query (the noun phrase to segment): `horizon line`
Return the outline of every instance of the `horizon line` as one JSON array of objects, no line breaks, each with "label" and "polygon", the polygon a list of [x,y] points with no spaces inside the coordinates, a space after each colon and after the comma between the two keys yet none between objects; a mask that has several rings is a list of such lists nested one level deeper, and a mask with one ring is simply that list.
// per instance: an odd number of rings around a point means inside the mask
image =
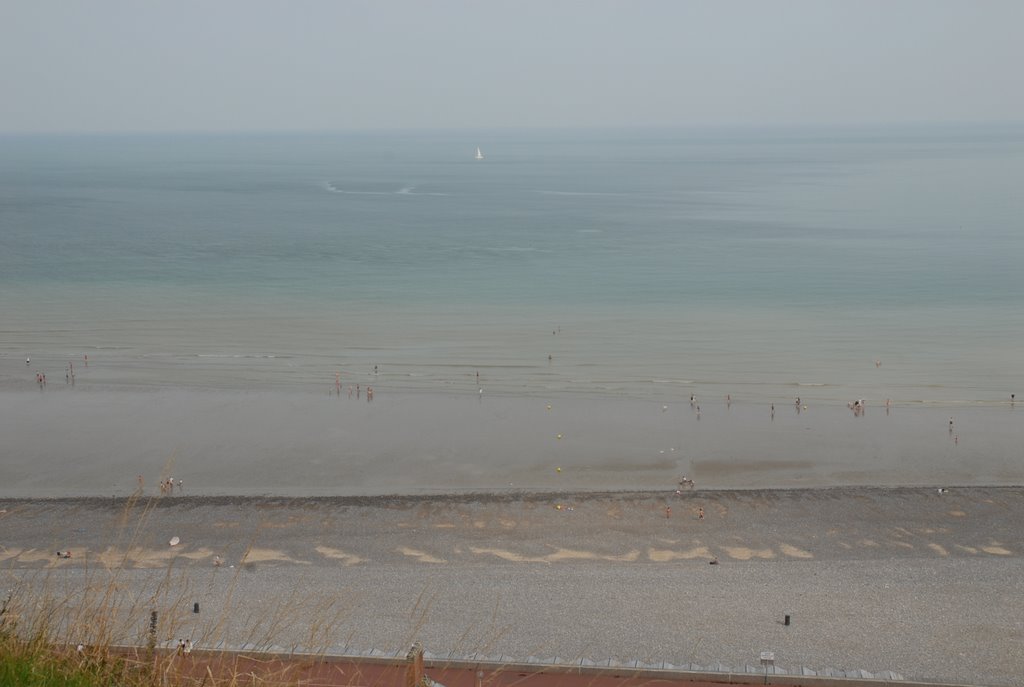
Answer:
[{"label": "horizon line", "polygon": [[477,134],[521,131],[528,132],[618,132],[721,131],[872,130],[898,128],[917,128],[934,129],[972,127],[1024,127],[1024,120],[1007,119],[1003,120],[903,120],[859,122],[779,122],[765,123],[747,122],[668,124],[652,125],[638,124],[576,125],[525,125],[422,127],[357,127],[326,129],[309,128],[195,129],[95,129],[11,130],[0,130],[0,138],[30,137],[119,136],[308,136],[341,135],[434,134],[458,133]]}]

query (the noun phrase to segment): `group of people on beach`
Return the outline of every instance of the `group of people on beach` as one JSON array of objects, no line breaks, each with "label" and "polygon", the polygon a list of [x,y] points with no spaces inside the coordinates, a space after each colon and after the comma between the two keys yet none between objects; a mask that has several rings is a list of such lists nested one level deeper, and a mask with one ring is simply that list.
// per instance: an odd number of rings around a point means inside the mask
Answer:
[{"label": "group of people on beach", "polygon": [[[348,398],[354,397],[358,399],[362,397],[363,390],[360,384],[348,385]],[[332,395],[336,394],[340,398],[342,389],[341,371],[335,373],[335,381],[333,389],[330,393]],[[374,398],[374,390],[372,386],[367,386],[365,390],[365,394],[367,402],[372,402]],[[376,376],[379,374],[379,366],[374,365],[373,375]]]},{"label": "group of people on beach", "polygon": [[[863,399],[860,399],[847,403],[847,407],[852,411],[855,417],[861,417],[864,415],[866,407],[866,401]],[[889,414],[892,404],[892,399],[887,398],[885,401],[886,414]]]},{"label": "group of people on beach", "polygon": [[[348,396],[350,399],[354,397],[358,399],[362,397],[363,391],[361,385],[357,384],[355,386],[349,385],[348,388]],[[372,386],[367,386],[365,390],[365,395],[367,402],[372,402],[374,397],[374,390]],[[340,386],[336,388],[336,394],[340,397],[341,393]]]},{"label": "group of people on beach", "polygon": [[[75,374],[73,361],[69,361],[65,368],[65,376],[66,384],[75,385]],[[47,385],[46,373],[36,369],[35,374],[36,383],[42,391]],[[26,367],[31,367],[31,356],[26,357]],[[88,354],[84,355],[85,366],[88,367]]]},{"label": "group of people on beach", "polygon": [[161,495],[172,494],[176,486],[180,492],[183,488],[183,481],[180,479],[175,481],[173,477],[168,477],[168,478],[161,480],[159,484],[160,488]]}]

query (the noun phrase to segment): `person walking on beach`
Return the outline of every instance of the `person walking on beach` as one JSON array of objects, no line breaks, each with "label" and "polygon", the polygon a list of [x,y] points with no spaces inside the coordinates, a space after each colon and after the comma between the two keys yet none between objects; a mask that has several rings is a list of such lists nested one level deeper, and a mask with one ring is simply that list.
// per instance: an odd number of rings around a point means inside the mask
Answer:
[{"label": "person walking on beach", "polygon": [[665,516],[668,520],[671,516],[671,506],[666,506],[665,509]]},{"label": "person walking on beach", "polygon": [[703,507],[699,507],[698,512],[698,519],[702,521],[704,518],[704,509]]}]

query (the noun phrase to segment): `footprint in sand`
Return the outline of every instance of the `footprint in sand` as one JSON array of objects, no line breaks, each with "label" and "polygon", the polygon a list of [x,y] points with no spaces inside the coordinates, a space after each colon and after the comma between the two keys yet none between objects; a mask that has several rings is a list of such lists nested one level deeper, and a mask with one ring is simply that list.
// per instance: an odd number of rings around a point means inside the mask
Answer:
[{"label": "footprint in sand", "polygon": [[423,563],[440,564],[448,563],[445,559],[438,558],[427,553],[406,547],[400,547],[397,550],[404,555],[414,558]]},{"label": "footprint in sand", "polygon": [[802,559],[811,559],[815,556],[810,552],[789,544],[781,543],[779,547],[783,554],[790,557]]},{"label": "footprint in sand", "polygon": [[632,562],[638,559],[640,554],[639,550],[632,550],[622,555],[606,554],[600,554],[592,552],[558,548],[553,553],[542,556],[527,556],[506,550],[494,548],[483,548],[471,547],[470,550],[476,555],[491,555],[507,561],[518,562],[551,563],[568,560],[597,560],[617,562]]},{"label": "footprint in sand", "polygon": [[989,545],[980,547],[983,552],[995,555],[1011,555],[1011,551],[1002,546],[999,542],[992,541]]},{"label": "footprint in sand", "polygon": [[304,561],[295,559],[289,556],[282,551],[270,549],[254,548],[250,548],[241,559],[241,563],[276,562],[282,562],[304,564],[310,564],[309,561]]},{"label": "footprint in sand", "polygon": [[775,557],[775,554],[771,548],[761,549],[754,549],[746,547],[733,547],[725,546],[723,548],[730,557],[737,560],[749,560],[753,558],[771,559]]},{"label": "footprint in sand", "polygon": [[367,560],[360,557],[340,550],[324,546],[317,546],[315,551],[328,558],[340,560],[346,566],[353,565],[364,562]]},{"label": "footprint in sand", "polygon": [[674,560],[680,559],[684,560],[700,558],[711,558],[713,557],[708,548],[704,546],[701,546],[682,551],[653,549],[648,549],[648,559],[655,562],[668,562]]}]

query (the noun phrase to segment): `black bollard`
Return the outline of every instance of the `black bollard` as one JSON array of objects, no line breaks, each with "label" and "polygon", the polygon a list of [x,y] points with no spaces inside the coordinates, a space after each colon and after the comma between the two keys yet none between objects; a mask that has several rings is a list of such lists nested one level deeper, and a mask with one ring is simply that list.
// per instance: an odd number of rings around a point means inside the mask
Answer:
[{"label": "black bollard", "polygon": [[199,603],[195,601],[193,611],[195,613],[199,613]]},{"label": "black bollard", "polygon": [[152,658],[155,650],[156,644],[157,634],[158,614],[156,610],[151,610],[149,630],[147,641],[147,647],[150,658]]},{"label": "black bollard", "polygon": [[784,617],[784,625],[786,626],[790,626],[791,622],[791,617],[789,614],[785,614]]}]

